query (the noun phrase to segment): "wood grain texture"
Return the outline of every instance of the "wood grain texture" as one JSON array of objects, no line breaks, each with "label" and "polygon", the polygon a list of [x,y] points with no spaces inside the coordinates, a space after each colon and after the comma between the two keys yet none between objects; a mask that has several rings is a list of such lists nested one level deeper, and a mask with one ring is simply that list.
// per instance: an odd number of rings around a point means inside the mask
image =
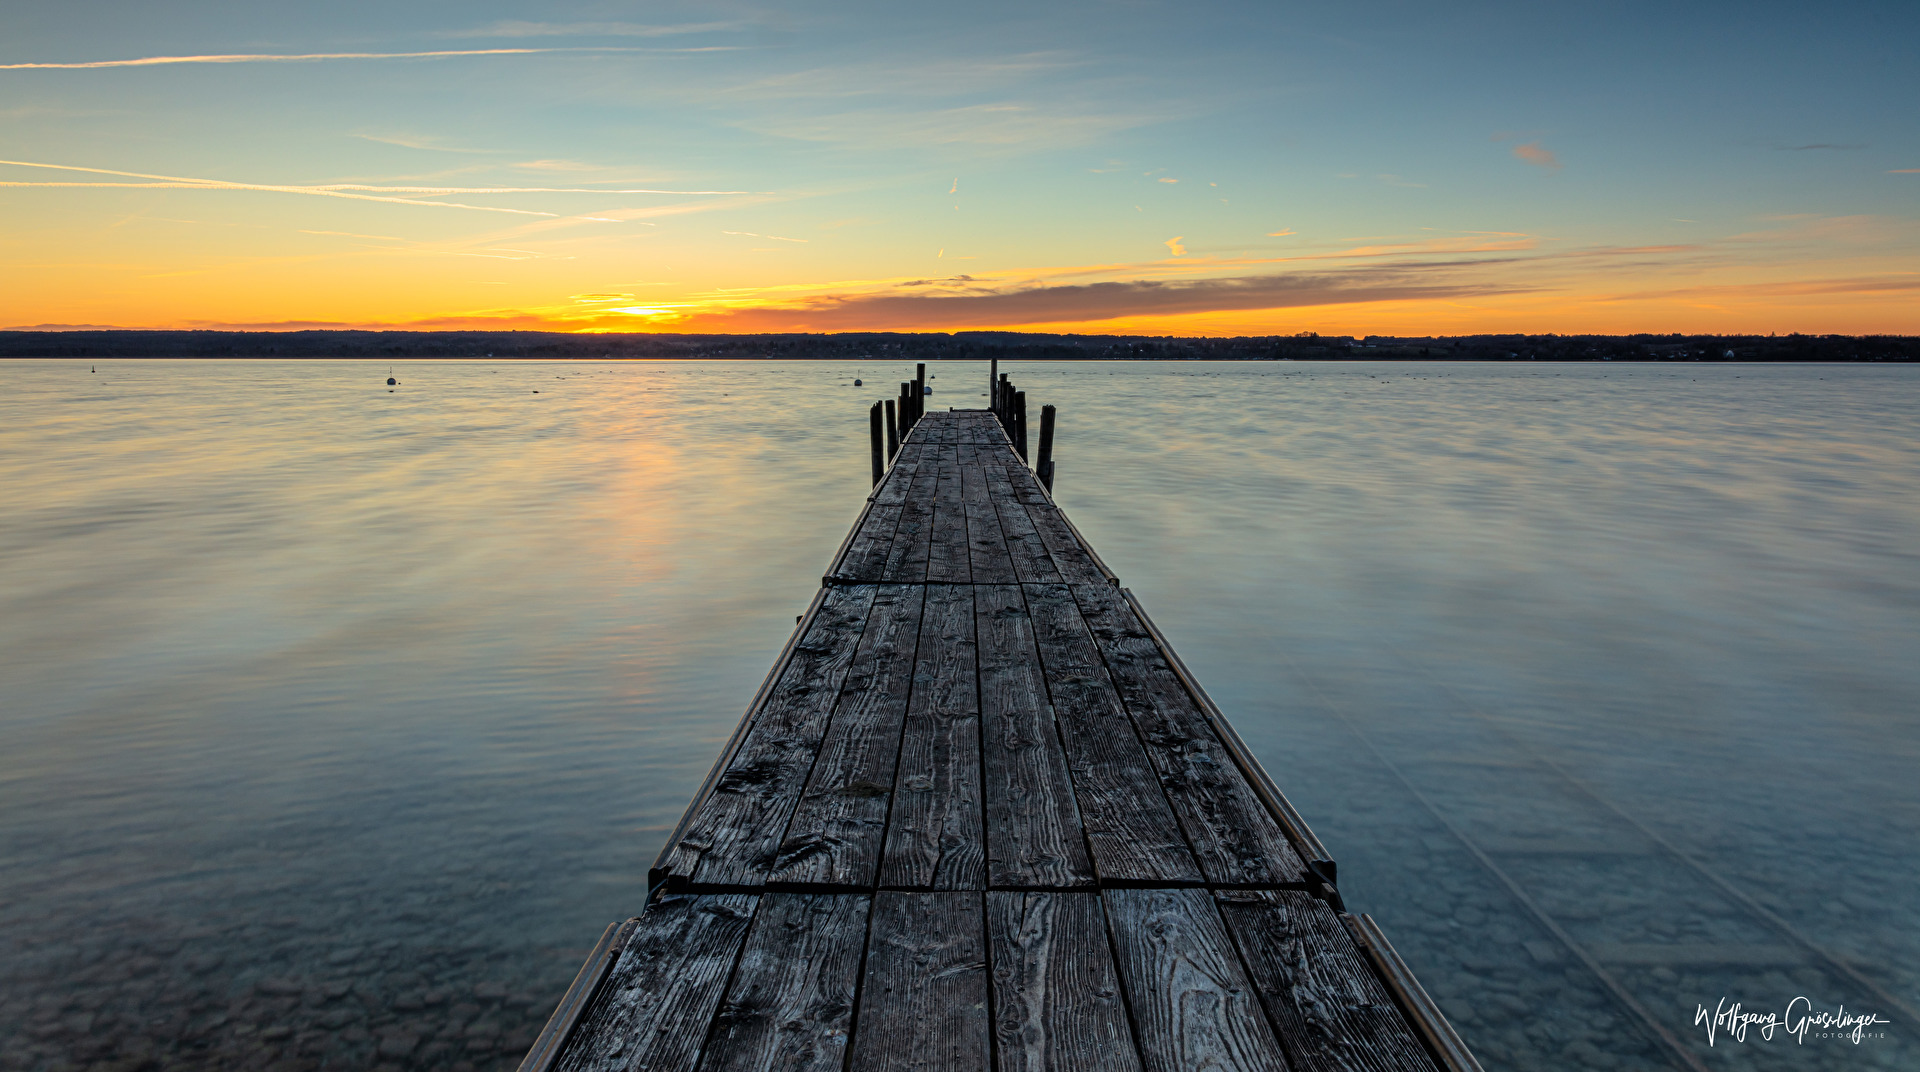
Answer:
[{"label": "wood grain texture", "polygon": [[1106,573],[1094,561],[1052,501],[1043,490],[1036,476],[1024,466],[1015,464],[1005,467],[1011,490],[1028,517],[1063,581],[1074,584],[1098,584],[1107,582]]},{"label": "wood grain texture", "polygon": [[965,586],[928,585],[922,619],[911,700],[902,741],[880,882],[889,888],[982,889],[985,885],[978,690],[973,588]]},{"label": "wood grain texture", "polygon": [[976,626],[979,650],[989,888],[1066,888],[1094,884],[1066,759],[1054,726],[1029,616],[1019,587],[975,586]]},{"label": "wood grain texture", "polygon": [[1209,883],[1228,886],[1299,885],[1307,881],[1306,867],[1212,730],[1206,718],[1117,589],[1103,584],[1073,586],[1073,594],[1102,654],[1112,680],[1134,722],[1189,844]]},{"label": "wood grain texture", "polygon": [[1306,1072],[1439,1072],[1435,1063],[1336,913],[1326,904],[1302,891],[1221,891],[1217,903],[1294,1068]]},{"label": "wood grain texture", "polygon": [[1288,1066],[1207,890],[1111,890],[1103,893],[1114,947],[1146,1072],[1187,1072],[1198,1068],[1223,1072],[1285,1072]]},{"label": "wood grain texture", "polygon": [[719,1007],[700,1067],[701,1072],[839,1072],[846,1060],[856,989],[871,900],[866,894],[764,894],[724,999]]},{"label": "wood grain texture", "polygon": [[884,841],[901,735],[911,689],[924,590],[921,586],[877,585],[872,608],[805,787],[781,841],[768,882],[869,889],[875,884]]},{"label": "wood grain texture", "polygon": [[921,583],[925,582],[932,530],[934,495],[937,487],[939,466],[929,458],[918,464],[907,498],[902,504],[900,519],[880,579],[886,581],[905,583]]},{"label": "wood grain texture", "polygon": [[849,1063],[850,1072],[986,1072],[991,1063],[983,895],[978,892],[882,892],[875,895],[855,1036]]},{"label": "wood grain texture", "polygon": [[748,931],[758,898],[752,894],[663,896],[648,906],[557,1063],[557,1072],[622,1072],[629,1069],[694,1069],[710,1025]]},{"label": "wood grain texture", "polygon": [[972,580],[966,506],[963,495],[963,478],[957,447],[944,447],[939,465],[928,565],[926,577],[929,582],[951,582],[966,583]]},{"label": "wood grain texture", "polygon": [[784,672],[758,712],[740,747],[670,853],[664,869],[671,884],[759,886],[765,879],[827,728],[832,709],[851,664],[877,591],[874,586],[850,586],[830,591]]},{"label": "wood grain texture", "polygon": [[1110,680],[1099,652],[1069,589],[1063,585],[1026,585],[1024,593],[1058,731],[1064,745],[1082,825],[1102,885],[1198,885],[1203,878],[1135,728]]},{"label": "wood grain texture", "polygon": [[1057,582],[1063,579],[1046,547],[1023,506],[1015,498],[1005,464],[983,464],[982,472],[997,514],[1017,579],[1022,583]]},{"label": "wood grain texture", "polygon": [[992,955],[992,1000],[996,1047],[996,1072],[1138,1072],[1141,1067],[1107,936],[1102,903],[1097,893],[991,892],[987,894],[988,933]]},{"label": "wood grain texture", "polygon": [[991,448],[969,445],[960,450],[962,493],[970,555],[973,582],[985,584],[1009,584],[1017,580],[1011,556],[980,458]]}]

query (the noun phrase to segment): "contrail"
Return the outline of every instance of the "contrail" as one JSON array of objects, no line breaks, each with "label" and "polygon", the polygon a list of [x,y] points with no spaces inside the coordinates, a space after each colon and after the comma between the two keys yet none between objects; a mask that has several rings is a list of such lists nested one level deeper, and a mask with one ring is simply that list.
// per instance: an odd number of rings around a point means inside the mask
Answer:
[{"label": "contrail", "polygon": [[150,180],[137,183],[99,182],[38,182],[0,181],[0,188],[26,187],[151,188],[241,190],[288,193],[392,203],[409,204],[557,218],[561,214],[492,206],[481,206],[383,195],[412,193],[427,195],[533,193],[724,195],[741,191],[680,191],[645,189],[599,190],[586,188],[452,187],[419,187],[354,184],[293,185],[240,183],[223,180],[160,175],[90,167],[9,160],[0,160],[0,165],[40,168]]},{"label": "contrail", "polygon": [[612,53],[641,52],[699,52],[736,50],[731,46],[714,46],[678,49],[604,46],[593,47],[518,48],[475,50],[451,50],[393,53],[238,54],[225,54],[186,56],[166,56],[83,62],[44,62],[0,64],[0,70],[35,69],[87,69],[187,64],[226,64],[276,62],[302,62],[332,60],[364,60],[593,52]]}]

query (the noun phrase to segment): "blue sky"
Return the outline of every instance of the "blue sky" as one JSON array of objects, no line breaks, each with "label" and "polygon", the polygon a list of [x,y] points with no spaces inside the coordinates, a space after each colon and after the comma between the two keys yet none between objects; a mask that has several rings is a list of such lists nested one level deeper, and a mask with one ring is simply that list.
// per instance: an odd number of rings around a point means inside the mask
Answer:
[{"label": "blue sky", "polygon": [[232,3],[22,3],[0,16],[0,66],[0,78],[0,193],[1,324],[537,326],[568,330],[824,330],[1001,327],[1194,333],[1662,330],[1920,332],[1920,84],[1912,57],[1920,4],[1550,6],[1546,5],[1024,4],[341,4],[307,10]]}]

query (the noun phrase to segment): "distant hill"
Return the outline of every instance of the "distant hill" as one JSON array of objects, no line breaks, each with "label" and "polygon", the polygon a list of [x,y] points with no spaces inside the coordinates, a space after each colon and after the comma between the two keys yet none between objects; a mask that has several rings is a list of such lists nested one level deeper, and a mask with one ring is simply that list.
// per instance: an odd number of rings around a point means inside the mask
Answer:
[{"label": "distant hill", "polygon": [[0,357],[144,358],[589,359],[833,359],[1206,360],[1885,361],[1920,361],[1920,336],[1494,335],[1408,338],[1303,335],[1223,338],[1068,335],[1009,332],[788,334],[764,335],[582,334],[540,332],[307,330],[286,332],[77,330],[69,331],[0,331]]}]

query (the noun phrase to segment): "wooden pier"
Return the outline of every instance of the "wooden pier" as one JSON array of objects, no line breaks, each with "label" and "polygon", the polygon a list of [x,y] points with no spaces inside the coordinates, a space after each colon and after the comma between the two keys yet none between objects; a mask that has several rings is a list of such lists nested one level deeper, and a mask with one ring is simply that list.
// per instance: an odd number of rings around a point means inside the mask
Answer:
[{"label": "wooden pier", "polygon": [[886,413],[898,445],[882,465],[881,410],[873,416],[876,486],[785,649],[654,867],[641,914],[608,930],[522,1066],[524,1072],[731,1072],[737,1070],[1187,1072],[1191,1070],[1475,1070],[1479,1067],[1370,919],[1343,913],[1332,861],[1134,600],[1072,526],[1024,460],[1025,402],[995,389],[996,411],[925,412],[918,380]]}]

